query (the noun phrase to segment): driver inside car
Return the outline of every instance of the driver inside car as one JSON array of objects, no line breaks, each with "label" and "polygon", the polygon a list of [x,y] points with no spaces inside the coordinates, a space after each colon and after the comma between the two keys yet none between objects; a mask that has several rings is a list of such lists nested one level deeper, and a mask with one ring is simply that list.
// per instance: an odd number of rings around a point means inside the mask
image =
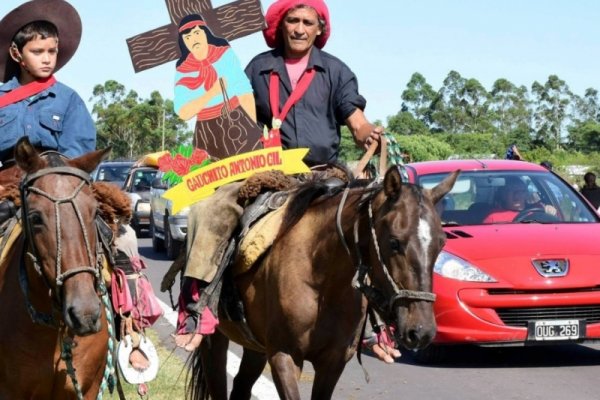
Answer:
[{"label": "driver inside car", "polygon": [[556,216],[557,212],[556,208],[551,205],[545,205],[540,201],[532,203],[528,201],[530,197],[527,186],[522,180],[517,177],[507,177],[505,180],[505,185],[499,189],[496,195],[496,206],[484,220],[483,223],[494,223],[513,222],[520,215],[527,210],[543,212],[552,216]]}]

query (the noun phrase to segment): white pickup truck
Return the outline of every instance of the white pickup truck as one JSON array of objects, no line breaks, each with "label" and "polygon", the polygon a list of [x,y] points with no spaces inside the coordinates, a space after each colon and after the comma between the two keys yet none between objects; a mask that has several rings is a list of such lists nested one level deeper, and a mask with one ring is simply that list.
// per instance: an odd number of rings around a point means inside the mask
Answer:
[{"label": "white pickup truck", "polygon": [[179,212],[175,214],[172,213],[172,202],[162,197],[163,193],[170,188],[168,184],[162,180],[163,172],[159,171],[152,183],[150,194],[151,211],[150,216],[150,233],[152,240],[153,250],[157,252],[165,250],[168,258],[174,260],[181,251],[186,251],[182,248],[187,232],[187,215],[189,211],[189,207],[183,209]]}]

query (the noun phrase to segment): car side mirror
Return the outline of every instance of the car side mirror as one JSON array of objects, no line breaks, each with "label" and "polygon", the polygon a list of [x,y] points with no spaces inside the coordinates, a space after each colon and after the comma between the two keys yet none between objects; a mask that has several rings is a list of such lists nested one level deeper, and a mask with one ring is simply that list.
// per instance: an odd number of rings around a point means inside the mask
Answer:
[{"label": "car side mirror", "polygon": [[167,190],[168,188],[167,183],[165,182],[159,177],[160,178],[156,178],[152,181],[152,185],[151,185],[153,189],[160,189]]}]

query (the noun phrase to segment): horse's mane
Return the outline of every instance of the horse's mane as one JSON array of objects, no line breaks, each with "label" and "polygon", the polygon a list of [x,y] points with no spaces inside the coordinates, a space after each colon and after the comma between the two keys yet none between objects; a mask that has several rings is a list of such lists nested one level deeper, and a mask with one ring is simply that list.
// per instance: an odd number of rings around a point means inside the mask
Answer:
[{"label": "horse's mane", "polygon": [[279,238],[286,234],[300,219],[306,212],[310,208],[318,205],[339,194],[348,187],[351,189],[355,188],[362,189],[363,197],[359,204],[359,208],[367,201],[372,198],[381,191],[381,185],[367,186],[371,181],[359,180],[354,180],[349,182],[344,185],[335,185],[333,186],[323,179],[318,179],[302,184],[295,192],[290,200],[285,213],[278,236]]},{"label": "horse's mane", "polygon": [[128,223],[131,218],[132,214],[131,202],[127,195],[121,190],[115,190],[115,185],[107,182],[94,182],[92,185],[93,192],[99,204],[99,214],[102,218],[111,228],[116,235],[119,224]]}]

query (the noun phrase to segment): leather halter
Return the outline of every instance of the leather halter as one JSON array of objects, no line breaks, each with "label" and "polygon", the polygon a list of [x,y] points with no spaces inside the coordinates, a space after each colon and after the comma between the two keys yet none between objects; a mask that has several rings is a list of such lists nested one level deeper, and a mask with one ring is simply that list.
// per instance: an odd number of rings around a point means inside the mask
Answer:
[{"label": "leather halter", "polygon": [[[33,173],[25,176],[20,185],[20,193],[22,208],[22,222],[28,246],[24,251],[33,264],[36,271],[43,279],[44,283],[54,294],[56,306],[60,305],[60,291],[66,279],[79,273],[86,272],[94,275],[96,282],[100,281],[100,259],[96,253],[96,266],[93,265],[92,247],[89,240],[89,233],[85,226],[81,212],[74,200],[85,185],[91,185],[91,178],[89,174],[77,168],[66,166],[44,168]],[[27,199],[28,193],[35,193],[45,197],[53,203],[56,221],[56,227],[57,253],[55,262],[56,268],[55,290],[52,290],[52,286],[43,272],[39,259],[39,255],[33,239],[33,231],[29,217],[29,209]],[[84,239],[89,265],[85,265],[62,272],[61,252],[62,248],[61,237],[61,225],[59,205],[64,203],[70,203],[75,211]],[[34,186],[33,183],[39,178],[50,174],[68,175],[78,177],[81,181],[70,195],[63,197],[56,197]],[[31,317],[34,322],[49,326],[56,327],[58,323],[52,314],[46,314],[39,312],[34,308],[29,299],[29,284],[25,264],[25,257],[22,257],[20,264],[19,281],[27,303],[27,307]],[[97,244],[96,249],[102,248]]]},{"label": "leather halter", "polygon": [[[392,296],[386,298],[382,291],[374,286],[371,279],[370,274],[372,267],[364,263],[359,244],[359,218],[356,218],[353,226],[354,246],[356,253],[357,264],[355,276],[353,280],[353,286],[362,292],[371,306],[385,314],[392,312],[396,303],[401,300],[434,302],[436,298],[435,294],[427,291],[409,290],[402,287],[401,283],[397,283],[391,275],[388,268],[382,258],[379,246],[379,241],[374,226],[373,219],[372,200],[368,198],[368,218],[372,241],[375,248],[378,259],[386,280],[394,292]],[[336,212],[336,226],[340,239],[351,259],[353,258],[350,249],[344,235],[341,223],[341,216],[350,188],[346,187],[343,193],[342,198]],[[374,181],[370,186],[375,185]]]}]

